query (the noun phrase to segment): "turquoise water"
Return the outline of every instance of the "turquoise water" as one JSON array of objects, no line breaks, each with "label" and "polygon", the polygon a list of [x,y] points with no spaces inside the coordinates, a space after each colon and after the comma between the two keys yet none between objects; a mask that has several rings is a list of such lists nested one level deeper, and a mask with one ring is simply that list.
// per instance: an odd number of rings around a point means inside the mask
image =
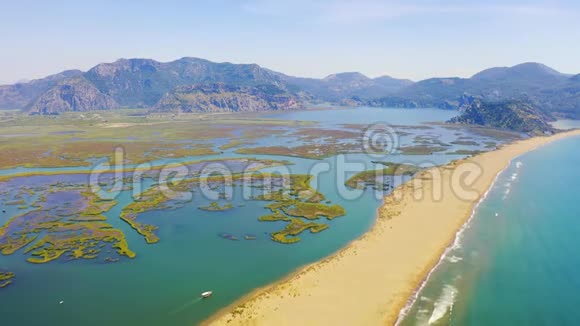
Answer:
[{"label": "turquoise water", "polygon": [[411,325],[577,325],[580,318],[580,311],[576,305],[580,300],[580,279],[577,272],[580,267],[580,256],[577,252],[580,247],[580,196],[577,189],[580,178],[580,137],[572,137],[553,143],[515,159],[507,170],[501,174],[485,200],[478,208],[474,217],[455,245],[432,275],[402,324]]},{"label": "turquoise water", "polygon": [[[347,215],[328,222],[330,229],[317,234],[303,233],[298,244],[284,245],[271,241],[269,233],[281,229],[283,223],[257,221],[258,217],[268,212],[264,207],[264,202],[244,201],[240,194],[241,188],[236,187],[232,202],[234,209],[222,212],[206,212],[197,208],[209,202],[197,195],[191,203],[174,210],[145,212],[139,219],[159,226],[160,243],[148,246],[141,236],[118,218],[121,209],[132,200],[128,191],[122,193],[116,206],[107,213],[108,222],[125,233],[130,248],[138,254],[134,260],[125,259],[113,264],[102,264],[91,261],[59,261],[38,265],[27,263],[21,251],[9,256],[0,256],[0,269],[7,269],[17,274],[14,284],[0,291],[0,317],[4,325],[191,325],[202,320],[256,288],[266,285],[284,276],[303,265],[316,261],[336,251],[368,230],[374,221],[381,198],[371,191],[351,191],[344,193],[340,179],[345,162],[363,164],[358,169],[377,168],[371,161],[378,159],[362,154],[351,154],[319,160],[260,155],[251,157],[289,160],[294,164],[289,166],[291,173],[321,173],[312,181],[314,186],[335,204],[345,207]],[[282,114],[277,118],[322,121],[339,113],[339,118],[331,118],[329,124],[382,122],[413,125],[429,121],[446,121],[453,113],[437,110],[367,109],[331,111],[294,112]],[[397,155],[383,158],[388,161],[425,164],[443,164],[462,156],[439,154],[426,156],[411,156]],[[245,156],[228,151],[222,155],[161,160],[151,163],[155,165],[199,159],[220,159]],[[434,125],[433,129],[417,132],[438,135],[446,142],[458,137],[457,132]],[[25,177],[22,182],[35,184],[65,180],[71,176],[56,175],[47,177]],[[257,235],[254,241],[230,241],[217,236],[225,231],[242,239],[245,234]],[[0,223],[4,223],[12,216],[21,213],[15,206],[9,206],[6,214],[0,214]],[[270,137],[264,143],[294,145],[293,139]],[[212,289],[215,294],[211,299],[198,301],[199,293]],[[0,171],[0,175],[36,170],[19,168]],[[44,172],[67,171],[71,168],[53,169],[36,169]],[[487,140],[474,136],[479,141]],[[452,146],[450,151],[460,147]]]}]

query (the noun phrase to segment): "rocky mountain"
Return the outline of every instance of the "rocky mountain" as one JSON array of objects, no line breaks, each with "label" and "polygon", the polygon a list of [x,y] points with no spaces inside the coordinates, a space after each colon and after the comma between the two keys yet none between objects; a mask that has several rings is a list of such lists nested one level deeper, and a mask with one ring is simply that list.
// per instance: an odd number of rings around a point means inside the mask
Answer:
[{"label": "rocky mountain", "polygon": [[[356,72],[334,74],[321,79],[293,77],[252,64],[217,63],[197,58],[184,58],[169,62],[160,62],[149,59],[121,59],[111,63],[99,64],[86,72],[68,71],[31,82],[0,86],[0,109],[29,109],[34,113],[55,113],[72,110],[84,111],[100,109],[133,108],[162,108],[174,97],[192,88],[198,95],[202,92],[197,88],[216,88],[216,84],[223,84],[211,96],[215,98],[221,91],[231,97],[233,90],[238,89],[241,97],[247,98],[248,94],[264,88],[278,89],[283,93],[301,104],[327,102],[346,105],[362,105],[392,107],[434,107],[446,109],[458,109],[463,95],[480,97],[487,102],[496,102],[525,99],[537,104],[538,108],[549,116],[580,118],[580,75],[566,75],[539,63],[526,63],[510,67],[500,67],[487,69],[469,78],[433,78],[416,82],[387,76],[371,78]],[[246,110],[233,104],[231,110]],[[263,103],[247,110],[262,109]],[[218,106],[209,106],[205,111],[216,110]]]},{"label": "rocky mountain", "polygon": [[493,68],[485,70],[468,79],[458,78],[436,78],[424,80],[414,84],[402,90],[398,95],[428,99],[457,99],[465,93],[476,95],[480,95],[492,99],[500,99],[516,97],[526,94],[529,95],[552,86],[560,86],[566,83],[570,77],[545,66],[541,64],[533,63],[525,63],[509,68]]},{"label": "rocky mountain", "polygon": [[190,85],[179,86],[165,95],[154,107],[151,111],[156,113],[165,112],[179,113],[188,112],[245,112],[268,111],[295,109],[302,107],[301,102],[294,96],[285,90],[277,86],[270,84],[266,84],[255,86],[242,86],[223,83],[206,83]]},{"label": "rocky mountain", "polygon": [[[88,111],[96,109],[135,108],[143,107],[148,108],[155,106],[164,95],[179,86],[199,83],[220,82],[240,86],[272,85],[283,88],[285,84],[280,74],[253,64],[216,63],[196,58],[184,58],[165,63],[149,59],[121,59],[111,63],[99,64],[86,72],[76,71],[68,71],[42,79],[20,84],[0,86],[0,109],[30,109],[32,113],[46,112],[55,113],[71,110]],[[72,97],[74,101],[63,101],[63,97]],[[302,99],[308,99],[308,94],[302,94]],[[69,92],[79,92],[72,95]],[[298,89],[295,94],[300,94]],[[82,81],[77,77],[82,77]]]},{"label": "rocky mountain", "polygon": [[414,82],[408,79],[400,79],[394,78],[390,76],[385,75],[385,76],[378,77],[373,79],[374,83],[383,87],[386,91],[390,93],[394,93],[402,89],[407,86],[414,84]]},{"label": "rocky mountain", "polygon": [[[393,93],[412,83],[408,80],[400,80],[386,76],[373,79],[358,73],[344,73],[331,75],[323,79],[303,78],[289,76],[252,64],[217,63],[197,58],[184,58],[170,62],[160,62],[149,59],[121,59],[111,63],[99,64],[83,74],[81,71],[67,72],[29,83],[5,86],[0,92],[0,108],[30,108],[33,113],[48,112],[53,113],[73,110],[73,106],[62,101],[63,87],[59,82],[83,76],[84,93],[75,94],[74,110],[85,111],[97,108],[108,109],[120,107],[135,108],[158,108],[162,106],[161,100],[167,101],[180,86],[204,85],[210,83],[221,83],[240,88],[242,92],[248,91],[244,86],[261,88],[276,87],[301,103],[307,102],[331,102],[338,103],[342,100],[355,96],[367,98],[380,96]],[[68,92],[82,89],[78,87],[71,87]],[[90,94],[91,97],[81,101],[82,96]],[[87,81],[94,87],[88,91]],[[74,81],[74,86],[79,86],[78,81]],[[216,108],[206,108],[210,111]]]},{"label": "rocky mountain", "polygon": [[424,106],[448,109],[455,109],[459,107],[461,97],[465,95],[480,96],[486,101],[496,102],[500,101],[524,99],[537,103],[538,107],[545,113],[561,117],[580,118],[580,83],[578,77],[560,73],[544,65],[537,63],[525,63],[516,66],[487,69],[469,78],[434,78],[421,81],[408,86],[391,95],[375,98],[357,99],[359,104],[383,106],[410,107]]},{"label": "rocky mountain", "polygon": [[268,84],[281,85],[282,83],[279,76],[255,64],[244,64],[216,63],[201,59],[193,58],[183,58],[172,62],[164,63],[149,59],[121,59],[113,63],[100,64],[89,70],[85,75],[99,90],[115,99],[123,107],[150,107],[154,105],[168,92],[178,86],[209,82],[220,82],[235,85],[251,85]]},{"label": "rocky mountain", "polygon": [[18,83],[11,85],[0,85],[0,109],[20,109],[25,107],[35,99],[62,80],[75,77],[82,75],[81,70],[69,70],[40,79],[38,79],[23,83]]},{"label": "rocky mountain", "polygon": [[468,124],[486,126],[517,131],[530,134],[541,134],[552,131],[552,127],[547,123],[548,117],[532,103],[519,100],[515,100],[496,102],[488,102],[484,101],[480,98],[464,97],[460,106],[461,114],[448,122],[455,123]]},{"label": "rocky mountain", "polygon": [[57,114],[69,111],[86,111],[107,110],[119,107],[118,103],[114,99],[98,90],[95,86],[82,76],[64,80],[58,83],[36,99],[28,109],[31,114]]},{"label": "rocky mountain", "polygon": [[543,83],[551,81],[556,81],[564,79],[571,76],[559,72],[545,65],[538,63],[533,63],[529,62],[510,67],[499,67],[487,69],[476,74],[470,79],[475,80],[507,81],[510,82],[518,81],[528,83]]},{"label": "rocky mountain", "polygon": [[280,76],[286,83],[290,89],[295,89],[302,90],[320,101],[333,102],[338,103],[344,100],[352,97],[373,98],[383,96],[394,93],[413,83],[412,81],[403,79],[398,79],[387,76],[380,77],[372,79],[358,72],[349,72],[330,75],[322,79],[292,77],[284,75]]}]

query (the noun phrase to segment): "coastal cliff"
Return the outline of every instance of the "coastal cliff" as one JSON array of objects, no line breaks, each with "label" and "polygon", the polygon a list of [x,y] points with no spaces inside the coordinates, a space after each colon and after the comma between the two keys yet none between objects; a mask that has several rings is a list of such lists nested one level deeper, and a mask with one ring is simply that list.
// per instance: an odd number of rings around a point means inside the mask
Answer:
[{"label": "coastal cliff", "polygon": [[519,100],[515,100],[496,102],[486,102],[478,98],[464,98],[463,102],[460,107],[461,114],[453,118],[448,122],[464,124],[478,125],[515,131],[526,133],[533,135],[539,135],[552,132],[554,130],[547,121],[551,118],[538,109],[530,102]]}]

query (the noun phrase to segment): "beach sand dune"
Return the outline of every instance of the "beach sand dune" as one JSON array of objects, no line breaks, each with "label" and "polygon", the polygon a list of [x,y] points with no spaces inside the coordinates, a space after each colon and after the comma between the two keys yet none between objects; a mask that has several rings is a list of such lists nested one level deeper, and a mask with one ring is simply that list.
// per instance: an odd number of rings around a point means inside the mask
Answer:
[{"label": "beach sand dune", "polygon": [[[498,150],[482,154],[444,166],[424,171],[386,197],[376,222],[370,231],[335,254],[319,262],[302,268],[285,279],[265,288],[257,290],[214,316],[205,324],[218,325],[380,325],[396,323],[399,313],[454,239],[456,234],[471,216],[474,208],[490,187],[499,173],[507,167],[512,159],[551,141],[574,135],[580,135],[580,131],[576,130],[547,137],[532,138],[507,145]],[[469,177],[478,174],[474,182]]]}]

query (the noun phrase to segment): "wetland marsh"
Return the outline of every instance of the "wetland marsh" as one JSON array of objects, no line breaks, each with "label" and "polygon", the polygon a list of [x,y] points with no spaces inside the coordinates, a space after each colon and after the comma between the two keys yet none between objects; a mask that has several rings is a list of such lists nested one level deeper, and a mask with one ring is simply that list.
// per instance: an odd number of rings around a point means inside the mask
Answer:
[{"label": "wetland marsh", "polygon": [[[426,109],[407,110],[401,109],[355,108],[334,110],[331,116],[324,110],[258,114],[187,115],[178,117],[154,117],[136,114],[130,110],[117,113],[77,114],[43,117],[25,117],[15,114],[0,119],[0,204],[5,213],[0,213],[0,276],[1,316],[6,323],[78,325],[138,323],[142,325],[174,324],[179,325],[195,324],[249,292],[284,276],[301,266],[323,258],[360,236],[372,225],[383,195],[409,178],[416,169],[437,165],[516,139],[519,135],[441,124],[455,112]],[[214,291],[215,297],[170,314],[208,288]],[[387,164],[409,167],[402,173]],[[388,135],[385,128],[374,128],[377,124],[389,126]],[[33,309],[37,314],[25,314],[24,309]]]}]

